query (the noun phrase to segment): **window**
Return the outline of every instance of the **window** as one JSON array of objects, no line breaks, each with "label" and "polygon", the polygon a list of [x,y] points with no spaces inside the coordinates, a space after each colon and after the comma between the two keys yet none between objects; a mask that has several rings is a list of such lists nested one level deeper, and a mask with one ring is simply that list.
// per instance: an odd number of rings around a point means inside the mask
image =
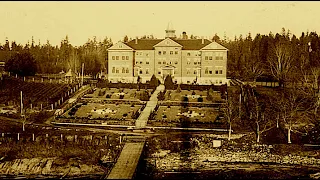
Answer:
[{"label": "window", "polygon": [[222,84],[222,80],[221,79],[219,83]]},{"label": "window", "polygon": [[170,51],[170,55],[173,55],[173,51]]},{"label": "window", "polygon": [[112,56],[112,60],[115,60],[115,56]]},{"label": "window", "polygon": [[125,68],[122,68],[122,73],[125,73]]},{"label": "window", "polygon": [[147,58],[149,55],[147,52],[146,54]]},{"label": "window", "polygon": [[119,60],[119,56],[116,56],[116,60]]},{"label": "window", "polygon": [[139,74],[143,74],[143,72],[140,68]]},{"label": "window", "polygon": [[219,74],[222,74],[222,70],[219,70]]},{"label": "window", "polygon": [[187,81],[188,85],[190,82],[191,81]]},{"label": "window", "polygon": [[212,56],[209,56],[209,60],[212,60]]},{"label": "window", "polygon": [[166,53],[166,51],[163,51],[163,55],[167,54]]},{"label": "window", "polygon": [[161,61],[159,61],[158,64],[161,64]]},{"label": "window", "polygon": [[223,53],[222,52],[218,52],[217,54],[216,52],[216,60],[223,60]]},{"label": "window", "polygon": [[194,65],[197,65],[197,63],[198,62],[194,61]]},{"label": "window", "polygon": [[212,74],[212,71],[210,69],[209,74]]},{"label": "window", "polygon": [[197,74],[197,70],[194,70],[194,74]]},{"label": "window", "polygon": [[163,63],[164,64],[166,64],[164,60]]},{"label": "window", "polygon": [[159,76],[161,73],[159,70],[158,72]]},{"label": "window", "polygon": [[199,60],[198,62],[199,66],[201,63]]},{"label": "window", "polygon": [[171,65],[172,64],[171,60],[169,64]]},{"label": "window", "polygon": [[189,51],[187,54],[187,56],[190,56],[191,55]]},{"label": "window", "polygon": [[146,61],[146,64],[149,64],[149,61]]},{"label": "window", "polygon": [[144,53],[140,52],[140,56],[144,55],[142,54]]},{"label": "window", "polygon": [[190,64],[190,60],[188,58],[187,63],[188,64]]},{"label": "window", "polygon": [[137,64],[140,62],[136,61],[136,65]]},{"label": "window", "polygon": [[139,54],[139,52],[136,52],[137,57]]},{"label": "window", "polygon": [[129,56],[126,56],[126,60],[129,60]]},{"label": "window", "polygon": [[190,74],[190,70],[188,68],[187,70],[187,74]]},{"label": "window", "polygon": [[126,73],[129,73],[129,68],[126,68]]},{"label": "window", "polygon": [[122,60],[125,60],[125,56],[122,56]]},{"label": "window", "polygon": [[215,72],[215,74],[218,74],[219,73],[217,69]]},{"label": "window", "polygon": [[205,56],[205,60],[208,60],[208,56]]},{"label": "window", "polygon": [[141,64],[144,62],[140,61],[140,65]]},{"label": "window", "polygon": [[158,51],[158,55],[161,55],[161,51]]},{"label": "window", "polygon": [[149,74],[149,69],[146,69],[146,74]]},{"label": "window", "polygon": [[208,68],[205,69],[205,74],[208,74]]},{"label": "window", "polygon": [[175,60],[175,64],[178,64],[177,60],[176,62]]},{"label": "window", "polygon": [[115,73],[115,67],[112,68],[112,73]]},{"label": "window", "polygon": [[116,68],[116,73],[119,73],[119,68]]},{"label": "window", "polygon": [[175,51],[176,56],[178,53],[178,51]]}]

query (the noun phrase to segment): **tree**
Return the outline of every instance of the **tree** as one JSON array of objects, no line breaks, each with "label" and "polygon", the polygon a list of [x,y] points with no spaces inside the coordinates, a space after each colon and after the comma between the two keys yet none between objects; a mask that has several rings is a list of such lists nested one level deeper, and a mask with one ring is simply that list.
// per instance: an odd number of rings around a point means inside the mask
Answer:
[{"label": "tree", "polygon": [[220,109],[221,109],[224,117],[227,121],[229,125],[229,129],[228,138],[229,142],[231,140],[232,124],[238,116],[237,114],[238,110],[235,99],[231,96],[229,98],[227,94],[227,98],[226,102],[222,105]]},{"label": "tree", "polygon": [[126,35],[123,40],[124,43],[127,43],[129,39],[127,35]]},{"label": "tree", "polygon": [[174,86],[173,81],[171,75],[167,75],[169,76],[166,76],[165,81],[164,80],[165,89],[172,90],[174,90]]},{"label": "tree", "polygon": [[271,56],[268,60],[270,67],[271,72],[274,77],[278,80],[279,84],[279,86],[284,86],[286,81],[287,81],[292,69],[293,63],[292,65],[293,59],[293,49],[291,43],[283,36],[278,35],[280,34],[276,34],[275,41],[271,46],[273,51],[273,56]]},{"label": "tree", "polygon": [[20,76],[31,76],[35,75],[37,69],[36,68],[36,64],[34,59],[32,55],[27,51],[25,51],[21,53],[17,53],[11,57],[5,66],[5,70],[14,74],[16,74]]},{"label": "tree", "polygon": [[158,84],[158,80],[154,74],[153,74],[150,80],[150,86],[155,87],[156,87],[160,84]]}]

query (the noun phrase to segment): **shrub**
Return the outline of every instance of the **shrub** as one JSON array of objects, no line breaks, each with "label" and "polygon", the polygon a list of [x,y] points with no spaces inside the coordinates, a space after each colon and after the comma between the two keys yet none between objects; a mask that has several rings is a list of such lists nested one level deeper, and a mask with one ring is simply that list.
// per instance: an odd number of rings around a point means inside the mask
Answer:
[{"label": "shrub", "polygon": [[198,99],[198,102],[203,102],[203,97],[201,95]]},{"label": "shrub", "polygon": [[111,96],[112,95],[108,94],[107,93],[106,98],[111,98]]},{"label": "shrub", "polygon": [[169,90],[173,90],[174,88],[174,83],[173,83],[171,75],[167,75],[169,76],[166,76],[164,84],[165,85],[165,89]]},{"label": "shrub", "polygon": [[124,95],[120,95],[119,99],[123,99],[124,97]]},{"label": "shrub", "polygon": [[192,95],[196,95],[195,91],[193,89],[192,94]]},{"label": "shrub", "polygon": [[180,93],[181,92],[181,88],[179,83],[178,86],[176,90],[177,93]]}]

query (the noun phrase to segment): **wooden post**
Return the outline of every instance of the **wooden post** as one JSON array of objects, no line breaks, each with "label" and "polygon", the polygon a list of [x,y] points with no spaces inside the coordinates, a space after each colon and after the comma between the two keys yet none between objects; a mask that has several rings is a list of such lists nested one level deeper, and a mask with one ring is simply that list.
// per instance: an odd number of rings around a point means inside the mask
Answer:
[{"label": "wooden post", "polygon": [[48,138],[48,134],[46,134],[46,138]]},{"label": "wooden post", "polygon": [[120,135],[120,145],[122,142],[122,135]]},{"label": "wooden post", "polygon": [[74,141],[77,142],[77,135],[74,136]]},{"label": "wooden post", "polygon": [[4,135],[6,134],[2,133],[2,137],[4,137]]},{"label": "wooden post", "polygon": [[50,79],[50,83],[52,83],[52,79]]},{"label": "wooden post", "polygon": [[32,111],[32,104],[30,104],[30,107]]},{"label": "wooden post", "polygon": [[62,96],[62,101],[60,102],[63,102],[63,98]]},{"label": "wooden post", "polygon": [[41,78],[41,82],[43,82],[43,78]]},{"label": "wooden post", "polygon": [[61,141],[63,141],[63,134],[61,134],[60,139],[61,137]]},{"label": "wooden post", "polygon": [[19,142],[20,139],[20,133],[18,133],[17,138]]},{"label": "wooden post", "polygon": [[33,132],[32,136],[32,140],[35,141],[35,136]]},{"label": "wooden post", "polygon": [[40,109],[41,109],[41,111],[43,106],[41,102]]},{"label": "wooden post", "polygon": [[51,104],[51,108],[53,111],[54,107],[53,104]]},{"label": "wooden post", "polygon": [[34,83],[35,79],[33,76],[33,81]]}]

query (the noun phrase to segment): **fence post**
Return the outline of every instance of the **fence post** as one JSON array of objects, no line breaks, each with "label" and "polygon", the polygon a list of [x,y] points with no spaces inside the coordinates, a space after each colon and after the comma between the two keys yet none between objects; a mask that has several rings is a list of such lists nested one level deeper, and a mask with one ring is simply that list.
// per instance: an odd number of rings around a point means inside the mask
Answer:
[{"label": "fence post", "polygon": [[51,106],[52,111],[54,108],[52,103]]},{"label": "fence post", "polygon": [[52,83],[52,79],[50,79],[50,83]]},{"label": "fence post", "polygon": [[2,133],[2,137],[4,137],[4,133]]},{"label": "fence post", "polygon": [[31,109],[32,111],[32,104],[30,104]]},{"label": "fence post", "polygon": [[35,80],[33,76],[33,78],[33,83]]},{"label": "fence post", "polygon": [[20,133],[18,133],[17,138],[19,142],[20,137]]},{"label": "fence post", "polygon": [[43,106],[41,102],[40,108],[42,111],[42,106]]},{"label": "fence post", "polygon": [[122,142],[122,135],[120,135],[120,145]]},{"label": "fence post", "polygon": [[63,140],[63,134],[61,134],[60,139],[61,137],[61,143]]},{"label": "fence post", "polygon": [[46,134],[46,138],[48,138],[48,134]]},{"label": "fence post", "polygon": [[75,142],[77,142],[77,135],[75,135],[74,138]]},{"label": "fence post", "polygon": [[43,82],[43,78],[41,78],[41,82]]},{"label": "fence post", "polygon": [[32,136],[32,140],[35,141],[35,136],[33,132]]}]

